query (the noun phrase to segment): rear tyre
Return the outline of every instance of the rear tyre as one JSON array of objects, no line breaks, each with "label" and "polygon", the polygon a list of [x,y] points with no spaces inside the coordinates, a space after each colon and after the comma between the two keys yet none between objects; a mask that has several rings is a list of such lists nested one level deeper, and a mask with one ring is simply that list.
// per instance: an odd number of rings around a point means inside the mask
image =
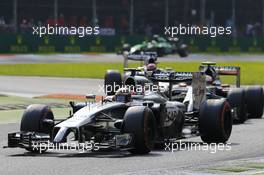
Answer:
[{"label": "rear tyre", "polygon": [[179,51],[177,51],[180,57],[187,57],[189,55],[187,50],[187,46],[184,44],[182,44],[178,50]]},{"label": "rear tyre", "polygon": [[244,123],[247,119],[247,115],[246,102],[245,93],[244,89],[238,88],[236,89],[231,89],[228,94],[227,98],[229,103],[231,107],[232,108],[236,108],[237,118],[234,118],[234,123],[240,123],[238,124]]},{"label": "rear tyre", "polygon": [[148,107],[142,106],[134,106],[136,107],[131,107],[126,111],[122,128],[124,134],[125,133],[129,133],[133,135],[134,144],[134,148],[130,150],[129,151],[134,154],[146,154],[150,152],[153,148],[155,143],[156,131],[156,123],[153,112]]},{"label": "rear tyre", "polygon": [[156,49],[157,51],[157,56],[160,57],[164,56],[165,54],[164,48],[158,48]]},{"label": "rear tyre", "polygon": [[[39,104],[35,104],[28,106],[23,115],[22,118],[20,127],[20,131],[23,132],[35,132],[40,133],[51,134],[52,130],[54,126],[54,122],[52,124],[50,123],[42,122],[45,120],[49,120],[54,121],[54,117],[54,116],[51,110],[48,106]],[[40,153],[39,149],[27,148],[25,149],[28,150],[28,151],[36,153]],[[47,150],[42,150],[42,153],[46,151]]]},{"label": "rear tyre", "polygon": [[231,134],[232,128],[232,120],[231,109],[229,103],[224,99],[218,99],[216,100],[208,100],[203,103],[200,110],[199,119],[199,130],[201,137],[202,140],[207,143],[225,143],[229,138]]},{"label": "rear tyre", "polygon": [[246,101],[249,117],[250,118],[261,118],[263,114],[264,102],[263,88],[261,86],[257,86],[255,87],[248,87],[246,90]]},{"label": "rear tyre", "polygon": [[108,95],[114,95],[116,91],[120,88],[121,88],[122,84],[122,79],[121,75],[118,71],[114,70],[107,70],[107,71],[104,78],[104,86],[105,94]]}]

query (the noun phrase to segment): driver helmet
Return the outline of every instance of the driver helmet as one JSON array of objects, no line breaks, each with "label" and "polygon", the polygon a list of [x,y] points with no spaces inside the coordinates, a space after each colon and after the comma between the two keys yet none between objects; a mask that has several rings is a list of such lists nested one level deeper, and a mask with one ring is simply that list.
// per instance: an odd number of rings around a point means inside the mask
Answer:
[{"label": "driver helmet", "polygon": [[156,64],[152,63],[151,63],[147,65],[147,71],[155,71],[157,67],[156,68]]},{"label": "driver helmet", "polygon": [[212,84],[213,83],[213,79],[212,76],[208,75],[206,75],[206,83],[208,84]]},{"label": "driver helmet", "polygon": [[131,99],[132,94],[130,90],[127,88],[120,88],[116,93],[114,97],[114,100],[118,102],[126,103],[131,102],[132,98]]},{"label": "driver helmet", "polygon": [[148,76],[151,76],[156,69],[157,69],[156,64],[152,63],[151,63],[147,65],[146,68],[146,72]]}]

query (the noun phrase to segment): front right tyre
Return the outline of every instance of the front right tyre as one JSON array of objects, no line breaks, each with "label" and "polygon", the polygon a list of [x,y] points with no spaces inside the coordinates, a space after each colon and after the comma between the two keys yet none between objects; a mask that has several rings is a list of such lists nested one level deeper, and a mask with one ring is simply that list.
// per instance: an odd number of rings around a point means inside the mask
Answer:
[{"label": "front right tyre", "polygon": [[152,111],[152,110],[145,106],[136,106],[128,108],[128,109],[125,114],[122,128],[122,132],[131,134],[133,136],[133,140],[134,148],[129,150],[131,153],[136,154],[146,154],[150,152],[153,148],[155,143],[156,135],[156,123],[154,115]]}]

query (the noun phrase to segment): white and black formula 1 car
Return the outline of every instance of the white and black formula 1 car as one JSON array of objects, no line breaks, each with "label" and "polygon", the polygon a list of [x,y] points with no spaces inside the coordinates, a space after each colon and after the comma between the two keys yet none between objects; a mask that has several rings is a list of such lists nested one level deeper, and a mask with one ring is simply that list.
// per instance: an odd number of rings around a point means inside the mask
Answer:
[{"label": "white and black formula 1 car", "polygon": [[[237,116],[234,121],[237,123],[243,123],[249,118],[260,118],[263,116],[264,102],[264,96],[263,87],[259,86],[240,87],[241,68],[237,66],[216,66],[216,62],[203,62],[199,69],[206,74],[207,89],[214,95],[212,96],[217,96],[226,97],[229,101],[230,105],[236,109]],[[221,76],[236,76],[236,85],[237,86],[233,87],[227,84],[222,84],[221,80]]]},{"label": "white and black formula 1 car", "polygon": [[[71,102],[74,113],[64,120],[56,121],[50,108],[44,105],[30,105],[25,111],[22,118],[19,132],[8,134],[8,148],[19,147],[34,152],[38,152],[41,148],[35,145],[42,145],[49,142],[59,147],[61,143],[76,142],[81,145],[82,143],[89,142],[95,143],[96,147],[103,148],[124,149],[137,154],[145,154],[150,152],[156,143],[160,143],[172,139],[178,139],[183,137],[182,133],[183,127],[187,127],[191,129],[193,135],[200,135],[202,140],[207,143],[226,143],[231,134],[232,124],[231,109],[229,103],[224,99],[214,99],[206,100],[205,95],[205,77],[200,73],[196,73],[191,77],[192,85],[183,103],[171,100],[158,91],[150,91],[143,94],[133,94],[128,88],[122,88],[117,91],[115,95],[106,97],[100,102],[91,104],[87,103],[75,104]],[[167,82],[171,85],[183,80],[172,74],[169,78],[156,76],[155,81]]]}]

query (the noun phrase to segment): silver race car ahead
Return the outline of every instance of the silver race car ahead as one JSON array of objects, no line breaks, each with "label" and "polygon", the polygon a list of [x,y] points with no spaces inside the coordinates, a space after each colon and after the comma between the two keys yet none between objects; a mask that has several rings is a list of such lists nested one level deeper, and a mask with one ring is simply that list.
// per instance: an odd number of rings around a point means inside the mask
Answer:
[{"label": "silver race car ahead", "polygon": [[[91,104],[85,103],[74,104],[73,102],[70,103],[73,109],[73,114],[61,121],[56,121],[50,108],[44,105],[30,105],[25,111],[22,118],[19,132],[8,134],[8,143],[7,147],[11,148],[16,147],[20,147],[32,152],[43,152],[49,148],[51,142],[56,148],[65,146],[65,144],[75,142],[82,149],[84,143],[92,143],[92,150],[107,148],[124,149],[136,154],[145,154],[150,152],[156,143],[162,143],[174,139],[179,139],[184,137],[183,128],[189,128],[191,134],[196,136],[200,135],[202,140],[207,143],[224,143],[229,139],[232,128],[232,123],[231,110],[228,102],[224,99],[214,99],[206,100],[205,95],[205,78],[203,74],[194,72],[193,77],[187,77],[192,83],[183,102],[171,101],[159,91],[149,91],[135,94],[130,88],[121,88],[112,96],[108,96],[100,102]],[[171,74],[170,76],[164,77],[157,75],[154,81],[166,82],[172,85],[183,81],[182,77],[178,78],[176,74]]]}]

